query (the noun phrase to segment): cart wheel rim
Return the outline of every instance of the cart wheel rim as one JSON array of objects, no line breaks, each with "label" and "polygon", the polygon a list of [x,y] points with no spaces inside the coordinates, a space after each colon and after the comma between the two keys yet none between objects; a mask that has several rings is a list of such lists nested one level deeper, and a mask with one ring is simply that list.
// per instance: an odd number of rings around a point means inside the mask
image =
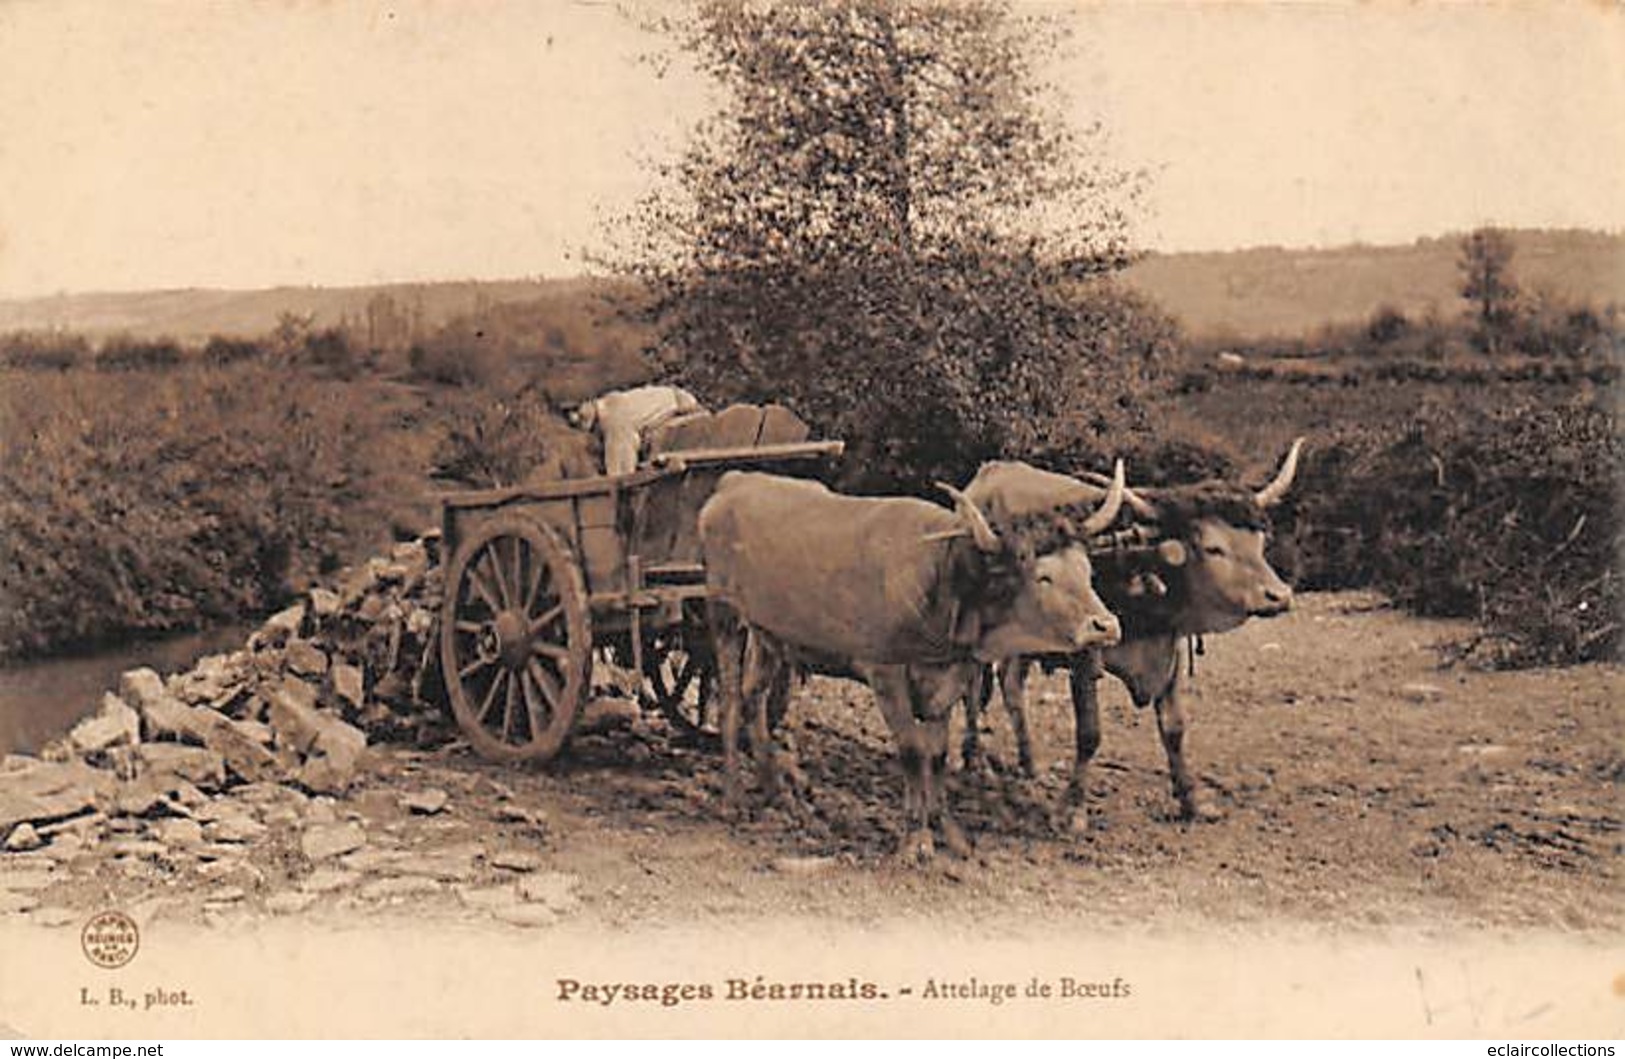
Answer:
[{"label": "cart wheel rim", "polygon": [[480,525],[460,549],[450,568],[442,617],[442,659],[449,698],[461,731],[480,754],[499,760],[547,760],[563,747],[583,700],[590,673],[591,631],[586,592],[578,563],[554,530],[523,517],[507,516]]},{"label": "cart wheel rim", "polygon": [[683,734],[713,737],[719,733],[714,701],[715,673],[708,655],[690,651],[678,640],[649,652],[645,657],[646,693],[674,728]]},{"label": "cart wheel rim", "polygon": [[[717,675],[713,657],[709,651],[689,651],[680,632],[666,640],[656,642],[644,658],[646,700],[658,707],[675,730],[684,735],[720,742],[720,703],[717,694]],[[776,730],[787,714],[792,673],[788,666],[780,668],[765,693],[769,727]]]}]

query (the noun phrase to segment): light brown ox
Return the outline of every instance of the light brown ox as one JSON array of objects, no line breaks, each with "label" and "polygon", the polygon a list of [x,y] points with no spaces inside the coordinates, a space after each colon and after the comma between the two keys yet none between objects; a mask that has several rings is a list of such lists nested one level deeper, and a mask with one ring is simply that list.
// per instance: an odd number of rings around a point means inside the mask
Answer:
[{"label": "light brown ox", "polygon": [[[1120,644],[1040,658],[1047,668],[1068,668],[1074,710],[1076,755],[1066,803],[1074,830],[1087,826],[1087,766],[1101,743],[1097,682],[1103,670],[1121,679],[1137,706],[1154,705],[1174,794],[1184,818],[1214,819],[1218,814],[1199,796],[1184,755],[1187,716],[1178,693],[1178,644],[1181,638],[1227,631],[1254,617],[1278,616],[1291,608],[1292,592],[1266,560],[1267,509],[1281,500],[1294,480],[1303,442],[1297,438],[1271,483],[1256,492],[1224,481],[1124,493],[1144,547],[1095,555],[1096,588],[1123,623]],[[966,490],[966,495],[994,517],[1015,517],[1062,502],[1083,502],[1101,494],[1101,486],[1017,463],[988,464]],[[1021,767],[1032,776],[1034,767],[1024,708],[1024,684],[1032,657],[1016,656],[997,666],[1003,697],[1017,741]],[[979,709],[984,699],[984,679],[978,679],[968,700],[964,758],[973,765],[979,756]]]},{"label": "light brown ox", "polygon": [[1073,652],[1118,641],[1118,622],[1092,589],[1089,556],[1079,543],[1114,521],[1124,494],[1121,463],[1110,485],[1090,502],[1080,522],[1075,509],[1049,512],[1046,521],[1056,546],[1039,551],[1024,546],[1021,535],[996,530],[975,503],[949,487],[955,510],[911,498],[844,497],[814,483],[742,471],[727,474],[700,513],[699,526],[710,594],[708,618],[715,641],[730,803],[739,801],[737,737],[742,715],[748,717],[759,777],[770,799],[778,793],[763,695],[783,665],[804,664],[867,680],[898,746],[904,774],[905,836],[900,853],[907,859],[928,857],[933,852],[932,825],[937,824],[950,851],[966,855],[970,845],[946,806],[941,783],[947,755],[947,716],[983,663],[1024,653]]}]

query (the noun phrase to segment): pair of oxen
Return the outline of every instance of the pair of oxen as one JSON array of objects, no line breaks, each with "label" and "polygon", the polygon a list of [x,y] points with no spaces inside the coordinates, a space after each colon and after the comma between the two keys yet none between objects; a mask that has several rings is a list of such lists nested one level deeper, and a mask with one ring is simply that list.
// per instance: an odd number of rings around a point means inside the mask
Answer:
[{"label": "pair of oxen", "polygon": [[953,509],[912,498],[846,496],[813,482],[744,471],[726,474],[699,516],[717,658],[729,801],[741,798],[740,726],[747,725],[761,785],[770,799],[780,792],[766,700],[798,669],[845,676],[868,682],[898,746],[904,777],[904,859],[923,859],[934,852],[933,825],[950,851],[968,855],[971,846],[949,811],[943,788],[951,710],[961,699],[968,704],[964,760],[975,762],[985,674],[995,665],[1025,772],[1034,770],[1023,705],[1023,685],[1033,659],[1070,670],[1077,756],[1062,812],[1073,828],[1087,827],[1086,770],[1102,739],[1096,683],[1104,670],[1124,681],[1137,706],[1154,705],[1176,799],[1186,818],[1209,817],[1184,757],[1185,716],[1177,692],[1180,640],[1233,628],[1251,617],[1281,614],[1291,606],[1291,591],[1265,560],[1267,510],[1290,488],[1302,447],[1298,440],[1269,484],[1255,491],[1224,480],[1142,491],[1127,487],[1121,460],[1112,477],[1073,478],[1015,462],[986,463],[963,492],[946,485]]}]

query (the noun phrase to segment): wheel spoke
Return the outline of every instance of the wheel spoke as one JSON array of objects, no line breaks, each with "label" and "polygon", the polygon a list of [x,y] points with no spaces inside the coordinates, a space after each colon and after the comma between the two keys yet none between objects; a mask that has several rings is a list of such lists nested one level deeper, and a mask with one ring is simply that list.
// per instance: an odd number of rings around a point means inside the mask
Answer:
[{"label": "wheel spoke", "polygon": [[547,566],[540,556],[532,551],[531,555],[532,567],[531,576],[525,596],[523,611],[528,614],[536,604],[539,592],[548,572]]},{"label": "wheel spoke", "polygon": [[475,590],[493,615],[500,613],[503,608],[487,584],[479,567],[481,556],[467,565],[467,581]]},{"label": "wheel spoke", "polygon": [[515,674],[509,671],[503,716],[502,738],[504,743],[513,743],[513,723],[516,712],[516,702],[518,691],[518,680]]},{"label": "wheel spoke", "polygon": [[675,675],[672,681],[671,695],[680,696],[686,693],[698,670],[698,664],[694,656],[686,656],[681,665],[675,668]]},{"label": "wheel spoke", "polygon": [[545,613],[531,621],[529,627],[530,635],[534,637],[538,635],[561,616],[563,612],[563,605],[559,604],[551,608]]},{"label": "wheel spoke", "polygon": [[564,690],[551,675],[549,675],[538,661],[533,658],[528,661],[527,671],[531,678],[548,701],[552,709],[556,711],[561,708],[564,696]]},{"label": "wheel spoke", "polygon": [[526,582],[522,572],[526,559],[530,554],[529,543],[519,538],[514,538],[510,546],[512,550],[511,579],[507,583],[512,586],[511,596],[516,602],[522,599],[520,592]]},{"label": "wheel spoke", "polygon": [[465,666],[458,671],[458,679],[465,681],[482,670],[488,668],[495,663],[493,659],[478,658]]},{"label": "wheel spoke", "polygon": [[[521,672],[521,681],[533,740],[540,737],[541,733],[547,730],[551,712],[542,700],[542,692],[536,687],[531,665]],[[543,719],[545,710],[547,719]]]},{"label": "wheel spoke", "polygon": [[484,698],[477,717],[476,723],[483,728],[497,697],[497,692],[508,677],[508,671],[504,669],[498,669]]},{"label": "wheel spoke", "polygon": [[537,640],[532,643],[532,653],[544,655],[554,661],[559,667],[561,671],[567,671],[571,656],[569,651],[544,640]]},{"label": "wheel spoke", "polygon": [[485,623],[477,622],[469,620],[459,620],[454,623],[454,629],[459,632],[477,634],[483,631],[485,627]]},{"label": "wheel spoke", "polygon": [[503,566],[500,544],[503,538],[497,537],[490,542],[481,557],[482,561],[489,559],[495,576],[495,583],[501,609],[510,609],[512,605],[509,589]]}]

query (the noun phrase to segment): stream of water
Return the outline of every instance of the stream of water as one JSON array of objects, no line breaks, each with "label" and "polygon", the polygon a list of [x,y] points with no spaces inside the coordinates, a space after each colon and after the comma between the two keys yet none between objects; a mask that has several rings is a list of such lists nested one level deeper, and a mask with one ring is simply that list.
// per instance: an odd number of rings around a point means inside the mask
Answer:
[{"label": "stream of water", "polygon": [[70,729],[78,719],[98,709],[104,692],[116,689],[120,675],[127,670],[146,666],[165,674],[187,670],[200,657],[239,648],[246,640],[251,626],[222,626],[201,632],[155,641],[134,642],[94,654],[27,662],[0,670],[0,753],[36,753],[41,746]]}]

